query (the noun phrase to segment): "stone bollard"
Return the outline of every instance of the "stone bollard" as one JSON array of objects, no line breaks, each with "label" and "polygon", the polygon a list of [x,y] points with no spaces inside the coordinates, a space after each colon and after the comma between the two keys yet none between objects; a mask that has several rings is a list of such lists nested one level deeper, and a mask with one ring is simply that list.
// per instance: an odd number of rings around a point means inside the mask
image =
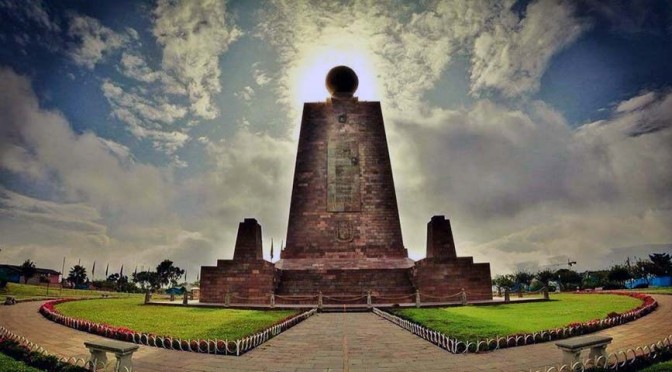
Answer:
[{"label": "stone bollard", "polygon": [[183,294],[183,302],[182,300],[183,305],[188,305],[188,293],[186,290]]},{"label": "stone bollard", "polygon": [[461,291],[461,303],[462,305],[466,305],[467,303],[467,296],[465,291],[463,287]]},{"label": "stone bollard", "polygon": [[272,292],[270,295],[270,307],[273,308],[275,307],[275,296]]},{"label": "stone bollard", "polygon": [[371,308],[372,306],[372,302],[371,291],[369,291],[371,290],[367,291],[367,308]]},{"label": "stone bollard", "polygon": [[504,302],[510,302],[510,295],[509,288],[505,288],[504,295]]},{"label": "stone bollard", "polygon": [[549,292],[547,287],[543,287],[543,296],[544,300],[549,300]]},{"label": "stone bollard", "polygon": [[144,300],[144,304],[148,304],[151,300],[151,293],[149,290],[145,293]]},{"label": "stone bollard", "polygon": [[230,293],[227,292],[225,295],[225,307],[229,307],[230,305]]},{"label": "stone bollard", "polygon": [[321,291],[319,291],[318,298],[318,309],[322,309],[323,305],[323,296]]},{"label": "stone bollard", "polygon": [[174,293],[171,293],[170,296],[170,300],[172,303],[175,299],[175,297]]},{"label": "stone bollard", "polygon": [[421,305],[421,299],[419,290],[416,290],[415,296],[416,300],[416,306],[418,309]]}]

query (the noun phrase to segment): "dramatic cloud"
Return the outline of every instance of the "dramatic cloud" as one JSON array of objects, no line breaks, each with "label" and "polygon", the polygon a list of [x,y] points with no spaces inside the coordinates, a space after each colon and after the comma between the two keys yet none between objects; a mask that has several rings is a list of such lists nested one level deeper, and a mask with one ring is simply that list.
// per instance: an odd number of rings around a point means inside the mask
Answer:
[{"label": "dramatic cloud", "polygon": [[551,57],[560,50],[574,41],[587,27],[585,21],[575,18],[572,4],[568,1],[556,0],[541,0],[528,6],[522,19],[512,12],[504,10],[494,19],[486,24],[486,29],[475,40],[473,50],[471,76],[472,85],[471,90],[476,93],[491,88],[502,92],[505,96],[512,97],[535,92],[539,86],[539,81],[545,70]]},{"label": "dramatic cloud", "polygon": [[234,26],[226,13],[226,9],[223,1],[212,0],[198,1],[175,1],[159,0],[154,11],[155,21],[153,32],[158,41],[163,47],[163,66],[166,71],[174,76],[178,81],[186,86],[193,113],[205,119],[214,119],[218,114],[218,110],[213,101],[213,96],[221,91],[219,57],[241,34],[240,30]]},{"label": "dramatic cloud", "polygon": [[167,130],[163,127],[170,128],[175,121],[186,116],[187,110],[181,106],[169,103],[159,97],[162,102],[158,102],[146,98],[142,95],[128,92],[110,81],[104,81],[101,88],[112,108],[112,113],[115,117],[129,125],[129,131],[138,139],[147,138],[152,141],[154,148],[162,150],[168,154],[172,154],[186,143],[190,136],[176,130]]},{"label": "dramatic cloud", "polygon": [[[33,185],[48,189],[52,197],[66,203],[59,206],[56,202],[42,201],[27,197],[22,197],[14,192],[4,191],[4,209],[11,207],[17,209],[11,212],[14,221],[19,217],[23,220],[30,220],[40,225],[49,224],[51,229],[59,228],[85,232],[87,236],[93,234],[98,236],[96,245],[107,244],[98,214],[104,210],[107,217],[114,216],[129,224],[146,223],[146,217],[153,221],[160,221],[166,204],[172,197],[172,191],[165,186],[170,177],[154,167],[136,163],[130,158],[126,147],[109,140],[103,140],[92,133],[77,134],[73,132],[65,118],[57,112],[41,109],[27,79],[7,69],[1,69],[0,76],[5,88],[0,92],[0,110],[3,114],[0,120],[0,168],[24,178]],[[17,236],[17,231],[7,230],[2,233],[4,237]]]},{"label": "dramatic cloud", "polygon": [[129,40],[129,36],[124,34],[117,33],[109,28],[104,26],[96,19],[87,16],[79,15],[74,15],[69,20],[68,35],[75,40],[70,45],[68,54],[76,64],[84,66],[91,69],[107,54],[125,45]]},{"label": "dramatic cloud", "polygon": [[169,94],[186,95],[186,89],[172,77],[163,71],[157,71],[150,68],[142,56],[124,51],[120,63],[120,71],[126,76],[144,83],[152,83],[157,82],[161,83],[162,91]]},{"label": "dramatic cloud", "polygon": [[[615,111],[610,119],[573,130],[558,112],[541,102],[533,102],[524,110],[515,110],[484,100],[469,108],[454,111],[436,110],[424,118],[392,118],[398,125],[391,139],[404,231],[421,231],[422,225],[433,214],[446,214],[452,219],[460,254],[473,254],[482,260],[492,261],[496,271],[510,270],[519,262],[527,261],[546,265],[550,258],[560,252],[582,262],[583,267],[602,267],[600,260],[613,248],[648,243],[668,243],[672,238],[669,225],[672,220],[672,170],[666,164],[672,164],[672,93],[638,111],[621,113]],[[406,233],[406,244],[420,256],[423,239]],[[640,131],[633,135],[633,128],[653,128],[657,131]],[[413,195],[426,195],[420,199]]]}]

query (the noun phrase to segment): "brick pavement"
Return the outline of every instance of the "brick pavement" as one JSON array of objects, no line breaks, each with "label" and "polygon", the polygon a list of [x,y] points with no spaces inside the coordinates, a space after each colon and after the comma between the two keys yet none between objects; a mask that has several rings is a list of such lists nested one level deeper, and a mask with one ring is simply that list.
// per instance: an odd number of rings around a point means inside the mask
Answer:
[{"label": "brick pavement", "polygon": [[[241,357],[210,355],[172,351],[142,346],[134,355],[135,368],[139,371],[370,371],[407,371],[411,370],[434,371],[512,371],[527,370],[559,362],[562,355],[552,342],[500,350],[484,354],[453,355],[370,313],[324,313],[312,317]],[[68,328],[46,320],[36,311],[42,302],[31,302],[10,306],[0,306],[0,325],[60,355],[85,357],[87,352],[83,345],[83,341],[101,337]],[[661,306],[650,315],[631,323],[599,332],[614,338],[610,351],[655,342],[672,333],[672,296],[655,295]]]}]

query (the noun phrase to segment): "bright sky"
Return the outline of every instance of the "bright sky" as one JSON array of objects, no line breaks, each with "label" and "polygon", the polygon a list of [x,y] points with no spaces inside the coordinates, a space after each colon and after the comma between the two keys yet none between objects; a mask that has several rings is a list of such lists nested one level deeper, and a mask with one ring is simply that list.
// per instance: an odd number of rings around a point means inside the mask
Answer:
[{"label": "bright sky", "polygon": [[59,269],[65,256],[68,268],[80,260],[85,266],[150,267],[169,257],[194,280],[199,267],[232,256],[237,224],[248,216],[261,222],[267,258],[272,238],[276,250],[285,237],[302,102],[322,101],[328,96],[323,82],[329,68],[345,63],[359,74],[358,99],[382,102],[405,243],[413,259],[424,257],[426,222],[437,213],[451,218],[459,255],[491,262],[494,274],[576,261],[578,270],[602,268],[630,257],[672,250],[672,74],[672,5],[666,1],[483,1],[389,2],[179,1],[0,1],[0,262],[19,264],[29,257],[41,267]]}]

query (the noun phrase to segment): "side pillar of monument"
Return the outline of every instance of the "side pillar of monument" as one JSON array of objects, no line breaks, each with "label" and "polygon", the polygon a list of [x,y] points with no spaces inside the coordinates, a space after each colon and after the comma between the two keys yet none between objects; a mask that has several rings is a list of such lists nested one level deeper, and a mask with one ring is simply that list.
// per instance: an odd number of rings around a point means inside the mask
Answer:
[{"label": "side pillar of monument", "polygon": [[263,259],[262,238],[261,227],[254,218],[246,218],[239,226],[233,257],[231,260],[217,260],[217,266],[201,266],[200,303],[225,303],[227,294],[231,303],[252,304],[250,303],[264,304],[269,302],[269,293],[273,293],[275,289],[278,275],[274,265]]},{"label": "side pillar of monument", "polygon": [[450,221],[443,216],[433,216],[427,226],[427,257],[416,262],[413,274],[413,282],[422,295],[429,296],[436,302],[459,302],[463,288],[469,301],[480,300],[488,300],[492,299],[490,263],[473,263],[473,257],[457,257]]}]

